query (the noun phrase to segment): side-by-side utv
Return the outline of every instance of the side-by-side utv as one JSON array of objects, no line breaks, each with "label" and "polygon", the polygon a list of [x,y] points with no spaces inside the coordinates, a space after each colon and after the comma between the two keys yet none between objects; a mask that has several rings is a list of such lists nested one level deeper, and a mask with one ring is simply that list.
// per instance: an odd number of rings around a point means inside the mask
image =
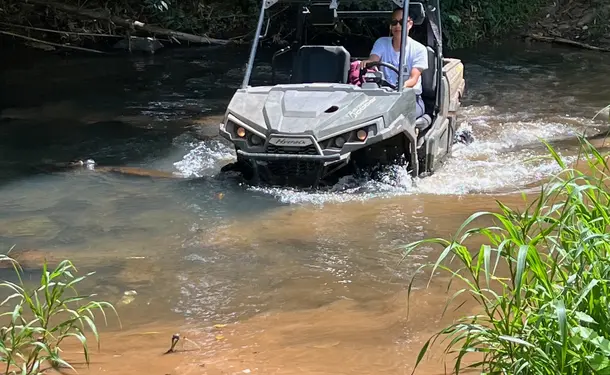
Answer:
[{"label": "side-by-side utv", "polygon": [[[413,177],[432,173],[451,152],[456,125],[456,118],[465,85],[462,61],[443,57],[442,34],[439,0],[391,0],[387,11],[350,11],[341,9],[344,1],[262,0],[258,25],[241,89],[237,90],[229,104],[219,133],[234,145],[238,159],[230,169],[236,169],[254,183],[288,186],[317,186],[344,174],[371,167],[399,162],[406,163]],[[307,44],[303,32],[304,26],[333,24],[343,18],[379,17],[380,22],[388,22],[395,5],[404,8],[401,51],[405,51],[407,36],[407,9],[414,22],[409,36],[427,46],[429,67],[422,74],[422,98],[425,104],[425,114],[416,119],[416,96],[412,88],[402,88],[407,76],[404,52],[400,53],[399,67],[375,62],[360,72],[360,85],[350,82],[350,69],[353,61],[369,57],[353,58],[344,46]],[[250,78],[267,10],[279,2],[298,3],[300,12],[297,33],[298,44],[279,50],[274,56],[289,52],[295,55],[289,83],[255,87],[250,86]],[[388,82],[376,67],[385,66],[398,73],[398,82]]]}]

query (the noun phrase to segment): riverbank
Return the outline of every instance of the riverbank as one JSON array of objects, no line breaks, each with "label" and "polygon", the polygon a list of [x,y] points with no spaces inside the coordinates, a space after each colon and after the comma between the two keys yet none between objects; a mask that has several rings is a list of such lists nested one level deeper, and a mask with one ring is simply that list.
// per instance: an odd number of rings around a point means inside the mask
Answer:
[{"label": "riverbank", "polygon": [[564,44],[582,48],[610,51],[610,0],[594,0],[592,1],[558,1],[542,9],[536,17],[538,20],[529,24],[523,35],[531,39]]}]

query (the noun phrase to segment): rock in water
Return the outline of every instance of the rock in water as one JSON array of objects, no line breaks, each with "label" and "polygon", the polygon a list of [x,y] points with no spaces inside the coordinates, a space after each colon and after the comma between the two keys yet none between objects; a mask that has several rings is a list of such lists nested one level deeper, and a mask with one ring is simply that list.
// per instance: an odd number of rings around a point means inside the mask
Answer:
[{"label": "rock in water", "polygon": [[130,42],[131,44],[131,51],[139,51],[148,53],[153,54],[159,49],[163,48],[164,46],[160,41],[154,38],[150,37],[142,37],[130,36],[132,37],[123,39],[116,43],[113,47],[119,49],[130,50]]}]

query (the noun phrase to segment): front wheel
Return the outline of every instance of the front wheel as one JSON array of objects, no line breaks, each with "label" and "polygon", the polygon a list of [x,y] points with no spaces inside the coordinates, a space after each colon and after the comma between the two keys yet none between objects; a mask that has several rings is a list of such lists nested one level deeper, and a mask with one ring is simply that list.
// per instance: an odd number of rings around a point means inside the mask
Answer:
[{"label": "front wheel", "polygon": [[236,161],[225,165],[221,169],[221,173],[232,172],[236,172],[241,174],[244,179],[248,180],[252,180],[254,177],[254,170],[250,162],[247,161],[238,155]]}]

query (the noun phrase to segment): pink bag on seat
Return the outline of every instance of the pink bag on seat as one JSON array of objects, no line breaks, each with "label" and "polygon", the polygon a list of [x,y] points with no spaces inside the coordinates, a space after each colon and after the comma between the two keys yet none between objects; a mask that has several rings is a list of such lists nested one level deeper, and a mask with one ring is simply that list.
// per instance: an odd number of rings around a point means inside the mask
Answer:
[{"label": "pink bag on seat", "polygon": [[350,69],[348,76],[348,83],[354,85],[361,86],[362,82],[360,78],[360,62],[361,61],[358,60],[351,62]]},{"label": "pink bag on seat", "polygon": [[[361,60],[357,60],[350,63],[350,70],[348,76],[348,83],[353,85],[360,86],[361,86],[364,81],[360,77],[360,66]],[[373,72],[376,70],[372,69],[368,69],[367,71],[369,72]]]}]

